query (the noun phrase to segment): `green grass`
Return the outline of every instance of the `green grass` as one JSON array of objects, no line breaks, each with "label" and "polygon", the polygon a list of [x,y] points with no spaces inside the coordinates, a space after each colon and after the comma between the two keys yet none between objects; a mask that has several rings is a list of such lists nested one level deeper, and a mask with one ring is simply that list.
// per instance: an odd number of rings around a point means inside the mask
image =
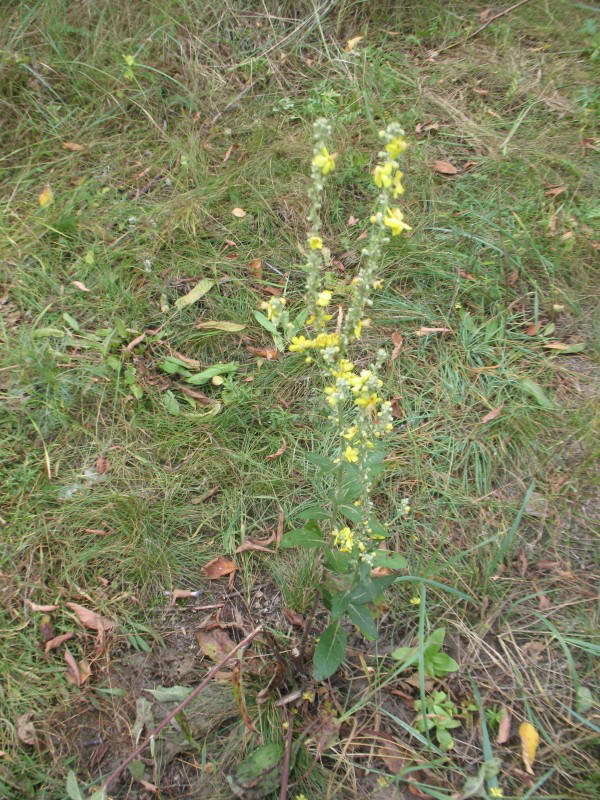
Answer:
[{"label": "green grass", "polygon": [[[486,705],[511,705],[516,720],[531,719],[543,737],[535,777],[554,771],[532,796],[520,770],[518,737],[495,749],[504,762],[499,779],[506,795],[586,799],[598,791],[598,612],[593,600],[598,568],[598,239],[597,160],[599,111],[597,41],[600,16],[590,3],[532,2],[499,19],[467,43],[429,57],[475,30],[484,4],[360,2],[279,4],[170,2],[72,3],[53,0],[15,4],[0,11],[0,177],[2,281],[0,379],[3,621],[0,786],[6,797],[62,798],[69,765],[91,780],[72,749],[53,746],[52,729],[62,708],[97,697],[66,683],[60,650],[45,659],[39,649],[38,617],[25,603],[82,602],[119,621],[114,659],[127,652],[133,635],[169,637],[164,591],[188,587],[214,591],[202,576],[201,565],[276,526],[280,507],[293,525],[295,508],[314,500],[305,451],[328,450],[317,386],[297,355],[259,364],[245,347],[270,345],[253,316],[271,286],[283,287],[291,303],[301,303],[303,274],[300,268],[312,120],[326,114],[334,125],[338,165],[325,200],[327,245],[346,268],[332,267],[328,280],[338,302],[345,302],[372,196],[369,172],[380,126],[397,118],[409,134],[403,203],[414,234],[388,246],[362,360],[400,331],[404,346],[385,374],[385,391],[400,407],[377,503],[413,573],[454,586],[474,598],[470,606],[435,588],[427,590],[427,626],[446,626],[462,671],[450,685],[457,700],[471,696],[470,676],[476,681]],[[371,791],[385,766],[352,740],[379,724],[403,744],[432,767],[418,785],[457,791],[482,762],[481,740],[467,726],[454,732],[462,744],[446,763],[406,733],[413,711],[375,689],[389,677],[389,662],[369,655],[369,691],[348,687],[345,704],[356,711],[304,789],[308,797],[351,797]],[[312,605],[310,557],[243,554],[237,585],[248,602],[259,585],[282,593],[284,604],[304,614]],[[206,365],[235,361],[239,371],[221,387],[198,387],[223,404],[216,416],[186,397],[158,364],[175,351]],[[418,587],[401,583],[388,593],[381,648],[417,641],[420,610],[409,602]],[[218,283],[199,303],[177,312],[173,303],[204,276]],[[38,750],[17,741],[15,720],[32,710],[40,742]],[[231,765],[243,731],[236,725],[210,758]],[[196,330],[199,318],[245,323],[243,335]],[[595,706],[584,714],[573,713],[578,684],[592,689]],[[103,455],[111,462],[104,479],[86,487],[84,474]],[[586,343],[582,354],[562,355],[543,347],[552,341]],[[434,172],[436,158],[472,167],[451,178]],[[512,540],[507,538],[531,482],[537,507],[526,507]],[[62,609],[52,615],[57,634],[76,627]],[[263,732],[276,724],[277,713],[255,706]],[[55,203],[43,210],[37,200],[46,183],[52,187]],[[94,648],[80,635],[70,643],[78,658]],[[448,334],[416,336],[420,327],[450,327]],[[104,680],[108,663],[97,663],[91,684]],[[176,415],[164,403],[169,386],[178,402]],[[347,38],[364,36],[353,53],[343,51]],[[432,121],[439,129],[416,135],[414,126]],[[262,278],[252,277],[249,262],[262,259]],[[147,338],[130,353],[124,346],[145,331]],[[401,498],[410,497],[411,515],[401,519]],[[206,502],[195,502],[216,485],[221,491]],[[216,778],[210,796],[228,796]],[[545,190],[562,184],[567,190],[553,198]],[[484,415],[501,406],[498,418],[483,424]],[[63,149],[64,141],[82,144],[80,152]],[[124,55],[136,56],[129,78]],[[268,462],[284,440],[286,453]],[[490,571],[504,541],[507,551]]]}]

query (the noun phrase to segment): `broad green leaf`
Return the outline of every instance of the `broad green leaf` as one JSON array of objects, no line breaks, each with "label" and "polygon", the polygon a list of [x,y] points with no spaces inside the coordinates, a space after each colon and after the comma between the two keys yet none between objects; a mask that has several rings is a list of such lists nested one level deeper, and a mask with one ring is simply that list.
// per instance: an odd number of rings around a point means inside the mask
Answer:
[{"label": "broad green leaf", "polygon": [[69,327],[78,332],[80,331],[80,326],[76,319],[66,312],[61,315]]},{"label": "broad green leaf", "polygon": [[349,520],[354,523],[358,523],[362,517],[362,513],[359,507],[352,505],[340,505],[337,510],[345,517]]},{"label": "broad green leaf", "polygon": [[291,324],[291,326],[287,332],[288,337],[291,338],[297,334],[299,330],[303,328],[309,315],[308,308],[299,314],[294,320]]},{"label": "broad green leaf", "polygon": [[137,400],[141,399],[144,393],[142,387],[138,384],[134,382],[129,387],[133,395]]},{"label": "broad green leaf", "polygon": [[576,710],[580,713],[585,713],[590,710],[594,704],[594,701],[592,693],[588,687],[582,686],[578,686],[576,694]]},{"label": "broad green leaf", "polygon": [[66,789],[68,796],[71,800],[84,800],[84,796],[81,791],[75,774],[72,770],[69,770],[67,777],[66,785]]},{"label": "broad green leaf", "polygon": [[203,297],[216,283],[212,280],[204,278],[198,282],[191,291],[177,299],[175,303],[175,307],[180,310],[194,303]]},{"label": "broad green leaf", "polygon": [[159,368],[168,374],[179,374],[187,377],[191,376],[189,365],[174,356],[168,356],[157,364]]},{"label": "broad green leaf", "polygon": [[39,328],[33,331],[32,335],[37,338],[56,337],[62,337],[66,334],[64,331],[56,328],[48,327],[42,327],[44,328]]},{"label": "broad green leaf", "polygon": [[134,780],[139,781],[144,780],[145,768],[144,762],[139,759],[135,759],[127,766]]},{"label": "broad green leaf", "polygon": [[329,606],[333,620],[339,620],[346,611],[350,600],[350,593],[347,591],[340,591],[342,592],[331,593],[329,599]]},{"label": "broad green leaf", "polygon": [[154,696],[157,701],[162,703],[169,702],[181,703],[194,689],[189,687],[176,685],[171,687],[157,687],[154,689],[146,689],[147,692]]},{"label": "broad green leaf", "polygon": [[449,734],[447,730],[438,727],[436,730],[436,735],[441,749],[446,752],[452,749],[454,745],[453,737]]},{"label": "broad green leaf", "polygon": [[305,454],[308,461],[318,467],[323,474],[334,470],[336,466],[332,459],[317,453],[311,452]]},{"label": "broad green leaf", "polygon": [[552,401],[545,393],[541,386],[536,382],[530,379],[527,378],[520,380],[519,384],[522,390],[527,394],[534,398],[538,405],[548,410],[555,410],[556,406]]},{"label": "broad green leaf", "polygon": [[266,330],[274,336],[279,336],[279,332],[277,328],[274,323],[269,320],[266,316],[259,311],[254,311],[254,316],[258,323]]},{"label": "broad green leaf", "polygon": [[352,621],[359,629],[364,636],[369,640],[373,641],[377,639],[378,634],[374,619],[371,611],[367,605],[358,605],[354,603],[350,603],[347,608],[347,612]]},{"label": "broad green leaf", "polygon": [[392,575],[390,576],[384,576],[371,579],[352,590],[351,595],[352,602],[359,604],[363,604],[375,601],[387,587],[391,585],[395,581],[397,576]]},{"label": "broad green leaf", "polygon": [[334,674],[343,661],[346,647],[347,634],[338,621],[329,625],[327,629],[322,634],[316,647],[313,660],[314,668],[314,676],[316,680],[321,681],[325,680]]},{"label": "broad green leaf", "polygon": [[96,691],[104,695],[110,696],[121,697],[126,697],[126,690],[122,688],[100,687],[92,687]]},{"label": "broad green leaf", "polygon": [[414,647],[407,647],[403,646],[395,649],[391,654],[393,659],[403,662],[407,662],[405,666],[407,667],[416,662],[418,658],[418,648]]},{"label": "broad green leaf", "polygon": [[445,637],[445,628],[441,627],[433,631],[427,638],[425,642],[425,647],[429,647],[431,645],[436,645],[439,647],[443,646],[444,641]]},{"label": "broad green leaf", "polygon": [[444,677],[449,673],[458,671],[459,667],[458,663],[451,657],[442,652],[438,652],[430,658],[425,657],[425,669],[433,677]]},{"label": "broad green leaf", "polygon": [[97,790],[93,793],[93,794],[89,796],[88,800],[107,800],[107,797],[106,790],[102,788],[101,788]]},{"label": "broad green leaf", "polygon": [[373,566],[379,566],[398,570],[405,569],[408,564],[407,560],[399,554],[381,550],[377,550],[374,555]]},{"label": "broad green leaf", "polygon": [[374,534],[378,536],[382,536],[388,538],[389,532],[385,526],[373,515],[369,519],[369,525]]},{"label": "broad green leaf", "polygon": [[195,327],[198,329],[207,329],[233,333],[242,331],[246,328],[245,324],[227,321],[210,320],[208,321],[204,321],[197,323]]},{"label": "broad green leaf", "polygon": [[345,574],[349,572],[352,558],[351,553],[346,553],[336,550],[326,550],[324,556],[324,564],[327,569],[337,574]]},{"label": "broad green leaf", "polygon": [[316,522],[312,521],[301,528],[295,529],[283,535],[280,544],[281,548],[295,547],[316,548],[324,547],[325,542],[323,534]]},{"label": "broad green leaf", "polygon": [[228,363],[221,363],[212,366],[199,373],[193,375],[187,378],[186,382],[193,385],[202,385],[215,376],[234,372],[238,369],[238,365],[235,361]]},{"label": "broad green leaf", "polygon": [[181,411],[180,405],[175,396],[171,390],[167,390],[162,397],[162,402],[167,411],[172,415],[176,416],[180,415]]},{"label": "broad green leaf", "polygon": [[312,506],[305,509],[295,515],[298,519],[307,520],[321,520],[330,519],[331,515],[327,512],[323,510],[321,506]]}]

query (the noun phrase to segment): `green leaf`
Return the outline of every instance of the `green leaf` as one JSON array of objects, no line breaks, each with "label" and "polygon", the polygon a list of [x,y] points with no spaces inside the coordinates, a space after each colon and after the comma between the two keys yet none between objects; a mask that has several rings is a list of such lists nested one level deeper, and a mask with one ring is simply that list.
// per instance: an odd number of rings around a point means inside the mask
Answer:
[{"label": "green leaf", "polygon": [[135,398],[139,400],[143,397],[144,392],[141,386],[134,382],[129,387],[131,392]]},{"label": "green leaf", "polygon": [[78,332],[80,331],[80,326],[76,319],[66,312],[61,315],[69,327]]},{"label": "green leaf", "polygon": [[352,522],[357,523],[362,519],[362,513],[359,507],[352,505],[341,505],[337,508],[341,514]]},{"label": "green leaf", "polygon": [[64,331],[56,328],[48,327],[40,328],[33,331],[32,335],[36,338],[63,337],[66,333]]},{"label": "green leaf", "polygon": [[399,554],[381,550],[376,550],[372,564],[374,566],[379,566],[398,570],[405,569],[408,565],[407,560]]},{"label": "green leaf", "polygon": [[204,296],[216,283],[212,280],[206,278],[199,281],[190,292],[178,298],[175,303],[175,307],[180,310],[194,303]]},{"label": "green leaf", "polygon": [[555,410],[556,406],[545,393],[541,386],[536,382],[530,379],[526,378],[519,381],[520,388],[527,394],[534,398],[538,405],[548,410]]},{"label": "green leaf", "polygon": [[395,649],[391,654],[393,659],[403,662],[407,662],[404,666],[409,667],[418,660],[418,648],[402,646]]},{"label": "green leaf", "polygon": [[254,316],[258,323],[266,330],[274,336],[279,336],[279,332],[277,328],[274,323],[269,320],[265,315],[258,311],[254,311]]},{"label": "green leaf", "polygon": [[359,629],[364,636],[369,640],[373,641],[377,639],[378,633],[372,613],[370,609],[367,605],[362,605],[351,603],[347,607],[347,612],[352,621]]},{"label": "green leaf", "polygon": [[313,662],[314,666],[314,676],[316,680],[321,681],[325,680],[335,673],[343,661],[345,653],[347,638],[346,632],[338,621],[329,625],[320,638],[317,646],[315,650]]},{"label": "green leaf", "polygon": [[327,512],[323,510],[321,506],[312,506],[296,514],[296,518],[304,520],[321,520],[330,519],[331,515]]},{"label": "green leaf", "polygon": [[316,522],[310,521],[302,528],[295,529],[283,535],[280,544],[281,548],[295,547],[316,548],[324,547],[325,543],[323,534]]},{"label": "green leaf", "polygon": [[104,695],[110,696],[121,697],[126,697],[126,690],[122,688],[100,687],[92,687],[96,691]]},{"label": "green leaf", "polygon": [[157,364],[159,368],[168,374],[179,374],[188,378],[192,374],[189,369],[189,365],[178,358],[172,356],[168,356]]},{"label": "green leaf", "polygon": [[146,689],[147,692],[154,696],[157,701],[162,703],[169,702],[181,703],[194,689],[189,687],[176,685],[171,687],[157,687],[154,689]]},{"label": "green leaf", "polygon": [[329,605],[333,620],[339,620],[347,610],[350,599],[350,595],[348,591],[340,591],[342,592],[331,593],[329,599]]},{"label": "green leaf", "polygon": [[308,309],[303,310],[305,311],[300,312],[291,324],[291,327],[287,330],[287,334],[290,339],[295,336],[301,328],[303,328],[309,315]]},{"label": "green leaf", "polygon": [[245,329],[245,324],[227,321],[208,320],[210,321],[204,321],[197,323],[195,327],[198,329],[207,329],[233,333],[239,332]]},{"label": "green leaf", "polygon": [[317,453],[309,452],[311,453],[306,453],[306,457],[309,462],[317,466],[322,473],[326,473],[334,470],[336,466],[332,459]]},{"label": "green leaf", "polygon": [[433,631],[427,638],[424,645],[426,647],[433,645],[437,645],[438,647],[442,647],[444,642],[445,636],[445,628],[441,627]]},{"label": "green leaf", "polygon": [[352,558],[351,553],[344,553],[337,550],[326,550],[324,554],[324,564],[327,569],[337,574],[345,574],[349,572]]},{"label": "green leaf", "polygon": [[369,526],[375,535],[379,536],[388,537],[389,533],[385,526],[374,516],[370,516],[369,521]]},{"label": "green leaf", "polygon": [[371,579],[352,590],[350,594],[352,602],[359,604],[364,604],[369,602],[373,602],[380,596],[382,592],[396,580],[396,576],[390,575]]},{"label": "green leaf", "polygon": [[139,781],[144,780],[145,768],[144,762],[140,759],[136,759],[127,766],[134,780]]},{"label": "green leaf", "polygon": [[193,375],[187,378],[186,382],[193,385],[202,385],[206,383],[215,376],[235,372],[238,368],[238,364],[235,362],[230,362],[228,363],[221,363],[211,366],[199,373]]},{"label": "green leaf", "polygon": [[454,744],[454,740],[447,730],[438,727],[436,730],[437,739],[441,749],[446,752],[453,748]]},{"label": "green leaf", "polygon": [[89,796],[88,800],[107,800],[107,796],[106,791],[103,787],[93,792],[93,794]]},{"label": "green leaf", "polygon": [[576,694],[576,710],[580,713],[585,713],[590,710],[594,704],[594,701],[592,693],[588,687],[582,686],[578,686]]},{"label": "green leaf", "polygon": [[180,415],[181,411],[179,403],[171,390],[167,390],[162,397],[162,402],[167,411],[171,414],[176,416]]},{"label": "green leaf", "polygon": [[68,795],[71,800],[85,800],[84,796],[81,791],[75,774],[72,770],[69,770],[67,777],[66,786],[66,790]]},{"label": "green leaf", "polygon": [[443,652],[434,654],[432,658],[428,658],[425,654],[425,670],[430,673],[432,677],[444,677],[449,673],[458,671],[459,667],[458,663],[451,657]]}]

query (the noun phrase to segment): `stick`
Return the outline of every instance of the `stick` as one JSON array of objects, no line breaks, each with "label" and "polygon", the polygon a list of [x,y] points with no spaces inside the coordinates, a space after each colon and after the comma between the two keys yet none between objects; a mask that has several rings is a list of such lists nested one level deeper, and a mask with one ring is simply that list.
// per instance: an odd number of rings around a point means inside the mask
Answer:
[{"label": "stick", "polygon": [[530,0],[518,0],[520,1],[508,7],[492,16],[478,28],[466,37],[462,39],[436,51],[437,54],[441,53],[465,43],[477,35],[495,20],[505,15],[523,5]]},{"label": "stick", "polygon": [[234,656],[236,652],[244,647],[252,641],[258,633],[262,632],[262,626],[259,625],[239,643],[222,659],[211,668],[201,683],[173,710],[156,726],[142,744],[133,751],[125,760],[120,763],[106,779],[102,785],[102,790],[107,791],[109,786],[136,757],[149,745],[151,740],[165,727],[169,724],[174,717],[184,709],[187,704],[203,690],[218,671],[222,667]]},{"label": "stick", "polygon": [[284,761],[283,759],[280,789],[279,800],[287,800],[288,796],[288,791],[289,775],[292,743],[293,731],[293,725],[292,716],[288,714],[288,726],[285,744]]}]

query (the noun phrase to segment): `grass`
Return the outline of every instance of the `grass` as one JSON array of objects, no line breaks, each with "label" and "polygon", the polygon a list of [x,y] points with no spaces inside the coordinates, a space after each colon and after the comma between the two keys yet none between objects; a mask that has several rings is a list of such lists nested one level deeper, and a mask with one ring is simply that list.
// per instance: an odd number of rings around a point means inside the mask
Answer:
[{"label": "grass", "polygon": [[[335,260],[328,279],[339,303],[346,298],[371,200],[369,169],[378,128],[397,118],[410,135],[403,201],[414,235],[388,247],[363,359],[399,331],[404,345],[386,373],[386,392],[399,400],[396,428],[377,502],[414,574],[453,586],[473,598],[469,605],[432,586],[427,589],[427,627],[446,626],[462,673],[450,683],[455,701],[471,698],[473,677],[487,707],[510,706],[516,720],[530,719],[543,737],[534,780],[520,767],[518,737],[494,750],[504,761],[499,778],[506,796],[586,799],[598,791],[598,612],[596,604],[598,503],[598,207],[594,187],[598,134],[598,12],[588,4],[529,2],[451,50],[480,24],[478,3],[247,3],[75,3],[31,1],[0,10],[2,274],[2,547],[3,623],[0,786],[5,797],[61,798],[70,765],[87,781],[97,777],[86,754],[53,736],[62,709],[116,702],[66,684],[60,650],[45,659],[40,652],[39,616],[25,603],[83,602],[120,622],[112,658],[123,658],[132,648],[171,640],[163,592],[188,587],[214,593],[200,572],[203,564],[276,526],[280,507],[291,525],[295,508],[314,499],[305,451],[328,449],[309,375],[297,356],[260,363],[245,347],[270,345],[251,313],[275,286],[299,303],[304,281],[300,268],[311,123],[320,114],[332,119],[340,159],[326,200],[327,240]],[[419,764],[418,784],[427,796],[446,796],[479,768],[483,755],[474,715],[466,711],[455,754],[446,761],[414,733],[412,709],[384,692],[390,662],[369,652],[363,677],[347,683],[339,739],[306,778],[307,797],[377,796],[376,776],[390,777],[389,798]],[[242,555],[237,587],[249,604],[261,587],[302,614],[312,606],[310,557]],[[173,352],[210,364],[236,361],[240,368],[223,386],[198,387],[222,403],[216,416],[184,394],[158,365]],[[414,642],[419,636],[419,608],[408,603],[418,587],[402,582],[388,592],[381,648]],[[216,771],[205,796],[225,797],[219,764],[232,765],[245,730],[237,722],[206,744]],[[398,775],[378,758],[372,730],[383,731],[405,750]],[[176,299],[205,276],[217,282],[200,302],[177,312]],[[199,318],[244,323],[242,335],[195,329]],[[39,746],[18,742],[16,719],[32,711]],[[265,733],[278,723],[274,709],[251,705]],[[578,712],[577,691],[582,685],[593,692],[592,710]],[[583,353],[562,354],[544,344],[584,342]],[[69,613],[53,614],[56,632],[76,630]],[[96,661],[92,686],[110,675],[107,658]],[[449,178],[431,168],[439,158],[462,170]],[[93,471],[100,455],[110,462],[102,480],[85,480]],[[49,183],[55,203],[43,210],[37,196]],[[81,635],[70,643],[78,659],[91,650]],[[448,327],[451,333],[419,336],[420,327]],[[343,51],[347,38],[364,36],[352,53]],[[401,498],[410,497],[411,515],[401,519]],[[262,259],[262,275],[252,274],[251,259]],[[124,347],[145,331],[145,339],[130,351]],[[439,127],[415,134],[427,122]]]}]

